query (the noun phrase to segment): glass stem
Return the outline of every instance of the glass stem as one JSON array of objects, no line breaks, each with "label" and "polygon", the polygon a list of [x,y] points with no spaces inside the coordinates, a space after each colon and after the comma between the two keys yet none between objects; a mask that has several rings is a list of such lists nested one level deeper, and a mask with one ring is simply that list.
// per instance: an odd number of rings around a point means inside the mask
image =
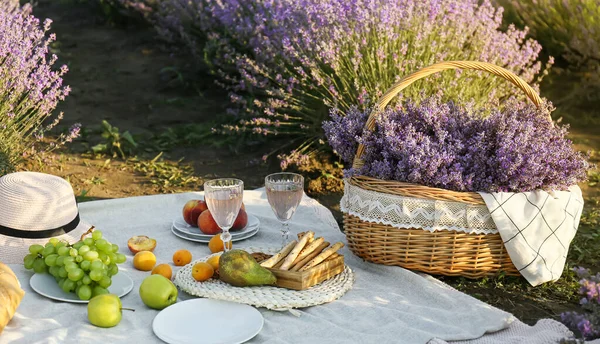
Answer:
[{"label": "glass stem", "polygon": [[289,237],[289,232],[290,234],[289,227],[289,226],[287,222],[283,222],[281,227],[282,243],[282,249],[287,244]]},{"label": "glass stem", "polygon": [[221,240],[223,241],[224,247],[224,252],[228,252],[230,249],[231,233],[230,235],[229,230],[224,230],[221,235]]}]

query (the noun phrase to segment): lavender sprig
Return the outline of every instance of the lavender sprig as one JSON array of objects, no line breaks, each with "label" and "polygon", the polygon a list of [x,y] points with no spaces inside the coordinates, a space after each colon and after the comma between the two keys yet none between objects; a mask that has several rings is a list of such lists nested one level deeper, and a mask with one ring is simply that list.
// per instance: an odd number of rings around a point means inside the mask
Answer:
[{"label": "lavender sprig", "polygon": [[363,130],[369,111],[362,111],[353,106],[344,117],[333,111],[330,121],[324,122],[323,127],[330,144],[346,163],[352,163],[359,143],[364,144],[363,165],[360,169],[349,169],[345,171],[345,176],[364,175],[386,180],[395,180],[458,191],[512,192],[529,191],[540,189],[563,190],[587,178],[586,171],[590,168],[585,155],[573,149],[571,143],[566,137],[568,127],[554,124],[548,119],[546,108],[538,109],[531,105],[511,98],[502,109],[494,109],[484,117],[484,110],[473,106],[458,106],[452,102],[443,102],[440,96],[425,98],[420,104],[408,100],[400,109],[388,108],[377,115],[376,127],[373,131]]}]

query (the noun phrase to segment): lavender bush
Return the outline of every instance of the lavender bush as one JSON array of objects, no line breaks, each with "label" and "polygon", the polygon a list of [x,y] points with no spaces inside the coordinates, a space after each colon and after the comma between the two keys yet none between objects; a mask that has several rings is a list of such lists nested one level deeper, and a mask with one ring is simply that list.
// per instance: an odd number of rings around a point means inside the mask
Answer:
[{"label": "lavender bush", "polygon": [[579,64],[591,63],[597,65],[600,61],[600,19],[600,4],[595,0],[497,0],[499,4],[507,8],[510,15],[517,18],[521,25],[525,25],[529,27],[533,36],[538,40],[543,43],[545,48],[552,54],[565,57],[568,61]]},{"label": "lavender bush", "polygon": [[31,15],[29,5],[21,8],[14,1],[0,2],[0,175],[10,172],[22,158],[36,154],[36,143],[48,143],[51,149],[69,141],[78,134],[79,126],[74,126],[68,134],[62,135],[54,140],[45,139],[44,134],[58,124],[63,115],[52,116],[52,112],[59,101],[64,99],[69,92],[69,86],[63,86],[62,76],[67,72],[67,67],[63,66],[57,70],[53,69],[58,57],[49,54],[49,45],[56,39],[53,34],[46,36],[52,21],[47,20],[41,25],[39,20]]},{"label": "lavender bush", "polygon": [[[400,77],[432,63],[447,60],[476,60],[494,63],[512,70],[531,83],[543,68],[537,60],[541,47],[537,42],[525,38],[527,32],[510,27],[504,32],[499,30],[502,20],[502,10],[494,8],[487,0],[480,5],[477,0],[438,1],[389,0],[220,0],[170,0],[163,2],[156,18],[158,28],[166,39],[185,42],[195,54],[209,65],[223,87],[229,90],[233,105],[230,111],[241,118],[237,124],[220,128],[230,132],[248,131],[262,135],[286,135],[295,149],[288,156],[281,156],[286,162],[307,160],[306,153],[311,152],[323,136],[321,124],[327,117],[328,109],[335,106],[345,111],[354,106],[364,107],[378,97]],[[499,79],[482,73],[452,72],[433,76],[402,93],[405,97],[418,98],[422,92],[431,95],[442,89],[450,99],[473,99],[480,103],[513,93],[511,86]]]},{"label": "lavender bush", "polygon": [[389,108],[378,114],[375,131],[363,130],[369,111],[354,107],[344,116],[337,110],[332,112],[332,120],[324,122],[324,130],[329,142],[342,159],[349,165],[353,160],[360,142],[365,146],[364,167],[345,170],[346,176],[364,175],[386,180],[395,180],[458,191],[514,192],[541,189],[563,190],[585,179],[589,166],[583,154],[574,150],[570,141],[566,139],[567,127],[555,125],[547,118],[550,105],[541,110],[529,104],[511,98],[501,110],[495,109],[486,116],[481,115],[483,111],[472,103],[467,106],[458,106],[451,102],[444,103],[439,95],[424,99],[420,104],[409,101],[401,108]]},{"label": "lavender bush", "polygon": [[575,268],[574,270],[581,279],[579,282],[581,287],[579,292],[582,297],[580,303],[583,309],[584,313],[570,312],[561,313],[561,321],[575,333],[579,333],[582,338],[586,340],[592,340],[600,338],[600,272],[595,275],[591,275],[589,269],[579,268]]}]

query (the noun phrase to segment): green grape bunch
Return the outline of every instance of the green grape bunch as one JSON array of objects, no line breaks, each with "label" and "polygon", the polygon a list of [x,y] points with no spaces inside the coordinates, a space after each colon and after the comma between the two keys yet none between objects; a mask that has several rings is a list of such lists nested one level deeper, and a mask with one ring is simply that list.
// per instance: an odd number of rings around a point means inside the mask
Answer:
[{"label": "green grape bunch", "polygon": [[80,241],[73,244],[52,237],[45,245],[34,244],[29,247],[29,253],[24,258],[24,265],[26,269],[32,270],[36,273],[50,273],[56,280],[60,288],[67,293],[74,292],[82,300],[88,300],[97,295],[109,293],[108,289],[112,283],[112,276],[116,275],[119,271],[117,264],[123,264],[126,260],[126,256],[118,252],[119,246],[111,243],[103,237],[102,232],[92,228],[91,237],[82,237]]}]

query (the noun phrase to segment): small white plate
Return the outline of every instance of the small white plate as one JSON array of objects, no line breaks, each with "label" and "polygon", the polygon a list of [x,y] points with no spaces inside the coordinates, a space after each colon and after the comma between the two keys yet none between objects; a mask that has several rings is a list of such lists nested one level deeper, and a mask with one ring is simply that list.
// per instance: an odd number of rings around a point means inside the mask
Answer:
[{"label": "small white plate", "polygon": [[254,308],[245,304],[209,299],[193,299],[180,302],[166,308],[156,315],[152,323],[153,330],[157,337],[170,344],[195,344],[201,342],[205,344],[235,344],[242,343],[251,339],[261,331],[264,321],[262,314]]},{"label": "small white plate", "polygon": [[[209,239],[213,237],[213,235],[207,234],[202,233],[197,227],[193,227],[188,224],[182,218],[178,218],[173,221],[172,226],[176,228],[180,232],[198,238],[204,238]],[[237,231],[230,231],[232,237],[243,236],[248,233],[252,231],[260,226],[260,222],[258,218],[252,214],[248,214],[248,222],[246,226],[242,229]]]},{"label": "small white plate", "polygon": [[[39,274],[35,273],[30,279],[30,287],[39,294],[55,300],[76,303],[88,303],[88,300],[80,300],[78,296],[73,292],[71,293],[67,293],[62,290],[53,276],[48,273]],[[112,277],[112,284],[108,289],[110,293],[118,295],[120,297],[127,295],[132,289],[134,284],[132,279],[128,275],[121,271]]]},{"label": "small white plate", "polygon": [[[209,238],[200,238],[189,235],[187,233],[179,231],[174,227],[171,228],[173,234],[182,239],[183,239],[195,242],[204,243],[209,243],[209,242],[212,237],[211,235]],[[245,233],[245,235],[241,236],[232,237],[232,242],[234,242],[244,240],[249,238],[253,236],[258,233],[259,229],[257,228],[249,232]]]}]

